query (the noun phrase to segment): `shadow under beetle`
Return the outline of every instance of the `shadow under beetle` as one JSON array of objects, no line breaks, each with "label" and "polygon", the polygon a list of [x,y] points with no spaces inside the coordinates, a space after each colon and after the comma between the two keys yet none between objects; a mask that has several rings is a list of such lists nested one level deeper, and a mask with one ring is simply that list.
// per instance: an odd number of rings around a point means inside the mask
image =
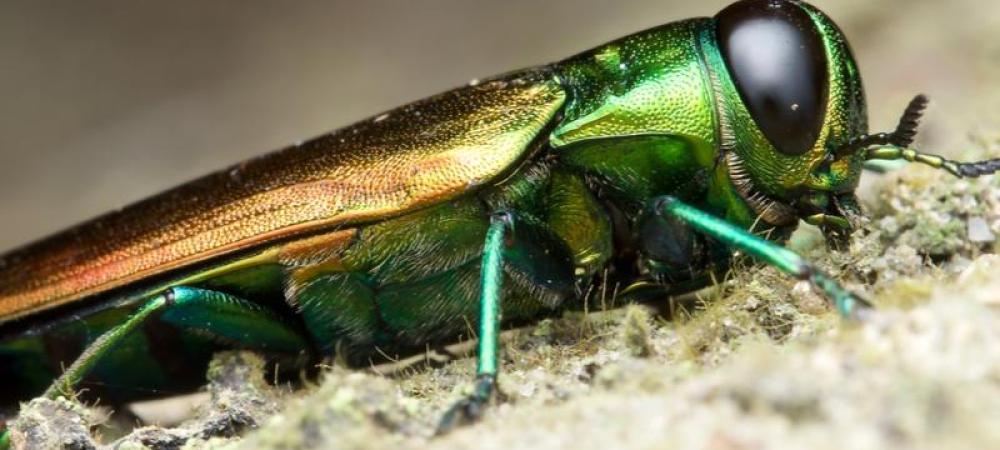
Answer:
[{"label": "shadow under beetle", "polygon": [[[936,166],[963,178],[989,174],[1000,168],[1000,160],[960,163],[910,149],[926,98],[915,98],[892,133],[869,134],[861,77],[844,35],[828,17],[807,3],[785,0],[743,0],[712,16],[675,22],[628,36],[556,63],[475,82],[197,180],[13,252],[0,259],[0,379],[4,380],[3,404],[9,407],[36,395],[57,396],[81,387],[111,403],[194,388],[202,382],[208,357],[217,349],[237,347],[309,360],[334,354],[361,365],[377,354],[403,354],[460,338],[470,322],[478,328],[478,363],[474,393],[446,413],[441,429],[475,418],[493,395],[498,371],[497,340],[501,322],[536,318],[566,308],[584,308],[586,288],[608,274],[606,282],[622,284],[625,299],[661,298],[702,287],[740,251],[813,285],[845,318],[862,315],[869,304],[781,245],[801,220],[819,226],[830,241],[843,241],[863,217],[854,193],[867,160],[903,160]],[[747,230],[766,232],[766,240]]]}]

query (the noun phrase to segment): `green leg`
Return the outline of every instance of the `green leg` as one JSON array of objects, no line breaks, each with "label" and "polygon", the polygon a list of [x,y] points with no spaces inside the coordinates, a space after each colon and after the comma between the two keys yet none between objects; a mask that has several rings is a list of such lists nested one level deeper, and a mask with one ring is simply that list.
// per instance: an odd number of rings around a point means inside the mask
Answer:
[{"label": "green leg", "polygon": [[513,220],[511,214],[501,213],[493,216],[487,234],[484,248],[481,275],[480,308],[476,381],[473,393],[453,406],[444,416],[438,427],[438,433],[445,433],[459,425],[476,421],[494,394],[498,369],[498,343],[501,315],[500,302],[503,272],[503,250],[505,233],[509,227],[513,227]]},{"label": "green leg", "polygon": [[295,331],[259,305],[219,292],[186,287],[174,287],[154,296],[123,323],[107,331],[91,344],[86,349],[74,362],[44,393],[45,397],[52,398],[72,393],[75,386],[94,368],[101,358],[109,353],[133,331],[158,313],[162,321],[189,329],[197,329],[251,348],[280,352],[294,352],[308,348],[308,343]]},{"label": "green leg", "polygon": [[761,260],[798,279],[808,281],[831,301],[842,316],[856,318],[871,307],[870,303],[844,288],[837,282],[809,263],[797,254],[773,242],[760,238],[745,230],[730,223],[684,203],[673,197],[668,196],[657,199],[656,209],[659,213],[679,218],[696,230],[735,248],[742,250],[757,259]]}]

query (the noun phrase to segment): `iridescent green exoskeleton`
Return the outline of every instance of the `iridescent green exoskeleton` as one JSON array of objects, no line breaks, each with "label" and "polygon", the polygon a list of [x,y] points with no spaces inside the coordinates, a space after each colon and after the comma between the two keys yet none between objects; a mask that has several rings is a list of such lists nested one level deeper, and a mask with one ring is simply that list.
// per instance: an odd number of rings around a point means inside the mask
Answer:
[{"label": "iridescent green exoskeleton", "polygon": [[625,299],[652,301],[705,286],[740,251],[813,285],[844,317],[861,317],[869,304],[781,245],[801,220],[819,226],[831,241],[842,241],[862,217],[855,194],[866,161],[882,158],[924,163],[967,178],[1000,169],[998,160],[964,164],[910,149],[925,99],[920,95],[909,105],[895,132],[869,135],[861,77],[845,38],[832,21],[809,4],[787,0],[743,0],[712,17],[675,22],[619,39],[565,60],[464,86],[199,180],[0,258],[0,377],[6,382],[6,404],[42,393],[57,397],[83,384],[110,403],[197,386],[209,355],[219,348],[243,347],[301,362],[334,355],[360,365],[380,356],[402,354],[467,337],[471,323],[479,340],[477,378],[473,394],[445,414],[442,430],[476,417],[494,393],[498,370],[497,341],[501,324],[589,306],[586,293],[595,282],[620,284]]}]

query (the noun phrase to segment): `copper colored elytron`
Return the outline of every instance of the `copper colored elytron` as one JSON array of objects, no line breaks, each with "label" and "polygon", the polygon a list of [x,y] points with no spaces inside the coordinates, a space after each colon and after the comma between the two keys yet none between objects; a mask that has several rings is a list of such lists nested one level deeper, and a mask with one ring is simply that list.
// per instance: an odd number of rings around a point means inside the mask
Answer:
[{"label": "copper colored elytron", "polygon": [[539,72],[453,90],[338,131],[210,175],[124,209],[114,212],[12,253],[0,266],[0,323],[197,263],[292,236],[398,215],[453,198],[502,175],[530,150],[530,143],[562,106],[566,95],[549,73]]}]

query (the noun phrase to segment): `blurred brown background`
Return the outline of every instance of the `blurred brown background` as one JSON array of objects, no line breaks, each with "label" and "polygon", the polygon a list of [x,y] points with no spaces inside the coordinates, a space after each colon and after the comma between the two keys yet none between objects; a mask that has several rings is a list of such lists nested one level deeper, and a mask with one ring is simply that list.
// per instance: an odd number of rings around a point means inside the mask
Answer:
[{"label": "blurred brown background", "polygon": [[[184,2],[88,2],[8,1],[0,5],[0,250],[13,247],[211,171],[480,77],[560,59],[608,40],[675,19],[712,15],[729,2],[725,0],[614,0],[480,1],[458,0],[288,2]],[[922,140],[923,146],[954,155],[971,146],[970,136],[995,142],[1000,121],[1000,2],[977,0],[814,0],[848,33],[865,77],[874,129],[890,129],[910,96],[925,91],[935,100]]]}]

